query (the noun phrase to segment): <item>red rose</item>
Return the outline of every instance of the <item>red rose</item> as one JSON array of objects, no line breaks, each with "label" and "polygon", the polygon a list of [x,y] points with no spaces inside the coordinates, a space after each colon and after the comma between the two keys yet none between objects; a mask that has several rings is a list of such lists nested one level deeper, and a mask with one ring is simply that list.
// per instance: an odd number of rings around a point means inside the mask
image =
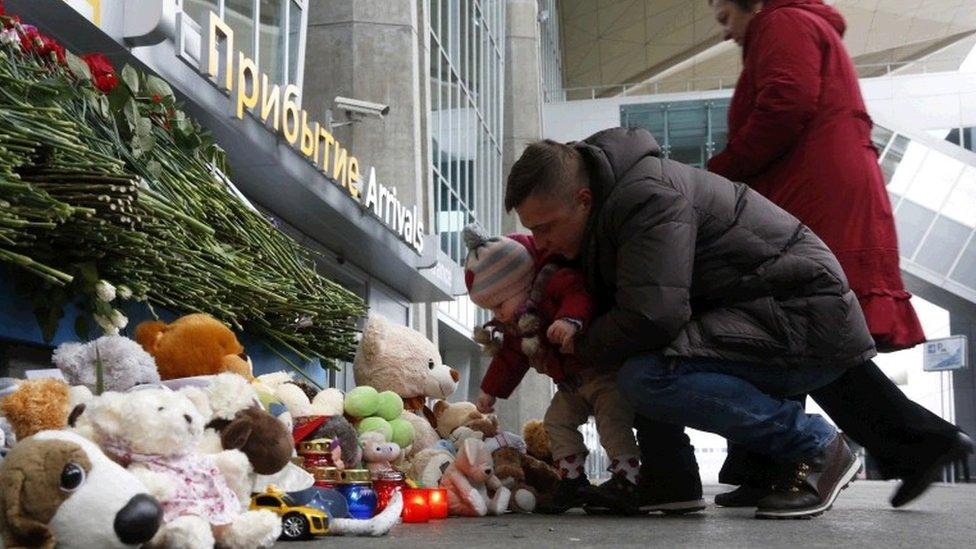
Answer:
[{"label": "red rose", "polygon": [[157,104],[161,103],[162,99],[160,95],[156,94],[153,94],[151,99],[153,104]]},{"label": "red rose", "polygon": [[98,53],[91,53],[83,56],[82,57],[89,67],[92,75],[92,81],[99,90],[107,94],[113,90],[118,84],[118,79],[115,73],[115,70],[108,58],[104,54]]}]

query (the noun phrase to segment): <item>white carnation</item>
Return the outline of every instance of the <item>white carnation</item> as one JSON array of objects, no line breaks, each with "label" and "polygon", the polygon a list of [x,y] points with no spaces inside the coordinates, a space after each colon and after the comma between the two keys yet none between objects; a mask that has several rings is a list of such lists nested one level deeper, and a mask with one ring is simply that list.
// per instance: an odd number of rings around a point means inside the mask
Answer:
[{"label": "white carnation", "polygon": [[119,329],[115,324],[113,320],[98,314],[94,314],[93,317],[95,321],[103,331],[107,335],[118,335]]},{"label": "white carnation", "polygon": [[116,298],[116,289],[110,282],[103,280],[99,280],[95,286],[95,290],[96,294],[101,301],[110,302]]},{"label": "white carnation", "polygon": [[126,327],[129,320],[120,310],[114,309],[112,313],[112,317],[111,320],[115,327],[120,330]]}]

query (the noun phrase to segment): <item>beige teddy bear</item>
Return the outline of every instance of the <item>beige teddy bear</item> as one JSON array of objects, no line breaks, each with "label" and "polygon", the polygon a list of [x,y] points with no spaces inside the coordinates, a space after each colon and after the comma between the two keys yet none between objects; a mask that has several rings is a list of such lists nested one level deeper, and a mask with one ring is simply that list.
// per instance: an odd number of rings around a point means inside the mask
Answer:
[{"label": "beige teddy bear", "polygon": [[197,388],[185,388],[175,392],[165,388],[154,388],[125,393],[105,393],[90,403],[84,413],[91,432],[102,449],[139,478],[164,509],[164,524],[151,542],[151,547],[210,548],[216,544],[225,548],[270,547],[280,534],[280,520],[270,511],[243,511],[246,503],[238,496],[243,486],[250,487],[248,458],[239,450],[228,450],[212,455],[195,452],[204,434],[205,420],[210,414],[207,396]]},{"label": "beige teddy bear", "polygon": [[456,390],[460,377],[458,371],[444,364],[436,346],[420,333],[408,327],[392,324],[383,316],[371,315],[362,335],[354,361],[354,375],[357,386],[370,386],[381,392],[389,389],[403,398],[405,410],[401,417],[413,426],[415,434],[413,444],[405,450],[404,459],[411,460],[420,452],[434,446],[440,438],[432,427],[433,414],[426,405],[426,398],[447,398]]},{"label": "beige teddy bear", "polygon": [[421,410],[427,397],[444,399],[453,394],[457,387],[459,379],[458,371],[444,364],[436,346],[420,333],[408,327],[390,323],[384,316],[371,315],[367,323],[354,360],[354,375],[357,386],[368,385],[380,392],[388,390],[395,392],[403,398],[407,410],[417,411]]},{"label": "beige teddy bear", "polygon": [[433,411],[436,421],[435,429],[442,439],[466,438],[462,436],[451,436],[460,428],[466,428],[483,434],[483,439],[488,439],[498,435],[498,418],[493,414],[483,414],[478,411],[475,404],[469,402],[449,403],[440,399],[434,404]]}]

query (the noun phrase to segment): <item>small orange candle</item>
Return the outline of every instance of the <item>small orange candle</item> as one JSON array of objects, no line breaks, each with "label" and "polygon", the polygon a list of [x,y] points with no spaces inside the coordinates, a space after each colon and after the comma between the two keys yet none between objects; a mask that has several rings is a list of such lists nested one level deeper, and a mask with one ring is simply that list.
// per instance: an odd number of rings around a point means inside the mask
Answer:
[{"label": "small orange candle", "polygon": [[448,511],[447,492],[445,488],[432,488],[428,490],[429,514],[431,519],[443,519],[448,517]]},{"label": "small orange candle", "polygon": [[403,522],[408,523],[424,523],[429,521],[430,517],[430,511],[427,490],[423,489],[404,489],[402,493],[403,494],[404,504],[402,515]]}]

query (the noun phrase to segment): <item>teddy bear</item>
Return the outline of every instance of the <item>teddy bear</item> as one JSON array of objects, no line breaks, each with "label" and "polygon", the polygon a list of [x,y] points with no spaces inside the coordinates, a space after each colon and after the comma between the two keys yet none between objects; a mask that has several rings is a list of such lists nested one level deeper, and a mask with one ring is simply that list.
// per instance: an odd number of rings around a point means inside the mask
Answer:
[{"label": "teddy bear", "polygon": [[219,439],[219,445],[211,444],[209,453],[217,453],[222,450],[238,449],[245,454],[255,473],[263,475],[273,475],[282,470],[288,463],[294,451],[291,434],[283,423],[265,411],[258,402],[256,393],[247,380],[238,375],[226,373],[215,376],[204,390],[207,397],[210,414],[206,426],[207,432]]},{"label": "teddy bear", "polygon": [[146,389],[125,393],[107,392],[91,400],[84,413],[95,440],[105,452],[139,478],[162,506],[164,512],[163,525],[150,543],[151,547],[211,548],[216,544],[226,548],[270,547],[281,532],[280,519],[270,511],[243,511],[245,504],[234,490],[249,483],[250,464],[246,455],[237,450],[226,450],[216,454],[202,454],[195,451],[204,433],[206,419],[211,414],[206,393],[195,386],[174,391],[164,387]]},{"label": "teddy bear", "polygon": [[503,485],[510,489],[512,493],[510,505],[512,511],[532,513],[539,505],[546,506],[552,502],[552,498],[556,491],[560,478],[555,468],[519,451],[516,446],[505,446],[496,450],[491,454],[495,464],[495,473]]},{"label": "teddy bear", "polygon": [[367,468],[371,473],[375,473],[394,470],[391,463],[395,461],[400,457],[401,449],[399,445],[393,442],[387,442],[385,438],[379,433],[371,431],[363,434],[360,438],[363,450],[363,460]]},{"label": "teddy bear", "polygon": [[458,371],[444,364],[436,346],[420,333],[408,327],[390,323],[386,318],[380,315],[370,315],[354,358],[354,377],[357,386],[370,386],[379,391],[393,391],[402,397],[407,411],[420,411],[424,406],[426,397],[445,399],[455,392],[460,377]]},{"label": "teddy bear", "polygon": [[483,438],[492,438],[498,434],[498,418],[492,414],[481,414],[473,403],[467,402],[449,403],[443,400],[438,400],[433,407],[433,413],[436,423],[434,427],[440,438],[449,439],[454,431],[460,427],[465,427],[483,434]]},{"label": "teddy bear", "polygon": [[131,547],[148,541],[156,534],[164,513],[158,502],[146,493],[146,488],[140,480],[107,457],[94,443],[76,434],[66,431],[42,431],[16,444],[0,468],[0,546],[74,549]]},{"label": "teddy bear", "polygon": [[91,393],[84,386],[70,387],[61,380],[45,378],[24,381],[19,384],[15,390],[0,400],[0,415],[6,418],[18,440],[23,439],[43,430],[60,430],[67,426],[69,415],[75,406],[84,402],[91,398]]},{"label": "teddy bear", "polygon": [[70,385],[83,385],[93,392],[97,390],[96,361],[101,362],[103,374],[103,391],[112,391],[123,392],[134,386],[142,384],[157,384],[161,381],[154,359],[136,342],[126,337],[115,335],[108,335],[87,343],[66,342],[56,348],[51,361],[62,373]]},{"label": "teddy bear", "polygon": [[160,377],[165,380],[229,372],[238,374],[250,379],[252,375],[252,365],[236,335],[230,328],[210,315],[197,313],[184,316],[168,324],[161,321],[144,321],[136,327],[136,340],[155,360]]},{"label": "teddy bear", "polygon": [[419,486],[431,488],[439,486],[445,471],[455,460],[456,448],[453,452],[443,449],[434,447],[421,450],[405,465],[404,474]]},{"label": "teddy bear", "polygon": [[381,315],[371,315],[363,331],[354,361],[354,377],[357,385],[373,387],[379,391],[392,391],[403,398],[405,411],[400,417],[413,426],[414,442],[405,450],[404,458],[409,461],[421,451],[432,447],[440,438],[432,427],[433,414],[426,404],[426,398],[446,398],[455,392],[460,376],[458,371],[444,364],[436,345],[420,333],[407,327],[393,324]]},{"label": "teddy bear", "polygon": [[531,456],[549,465],[553,465],[554,463],[552,456],[549,437],[542,421],[537,419],[527,421],[523,426],[523,436],[526,446],[526,453]]},{"label": "teddy bear", "polygon": [[[507,510],[512,495],[507,487],[503,486],[494,473],[494,466],[492,457],[485,446],[484,442],[475,438],[468,438],[462,444],[455,459],[446,469],[439,483],[447,492],[449,514],[456,516],[472,516],[499,515]],[[488,488],[494,491],[494,495],[489,497]]]}]

